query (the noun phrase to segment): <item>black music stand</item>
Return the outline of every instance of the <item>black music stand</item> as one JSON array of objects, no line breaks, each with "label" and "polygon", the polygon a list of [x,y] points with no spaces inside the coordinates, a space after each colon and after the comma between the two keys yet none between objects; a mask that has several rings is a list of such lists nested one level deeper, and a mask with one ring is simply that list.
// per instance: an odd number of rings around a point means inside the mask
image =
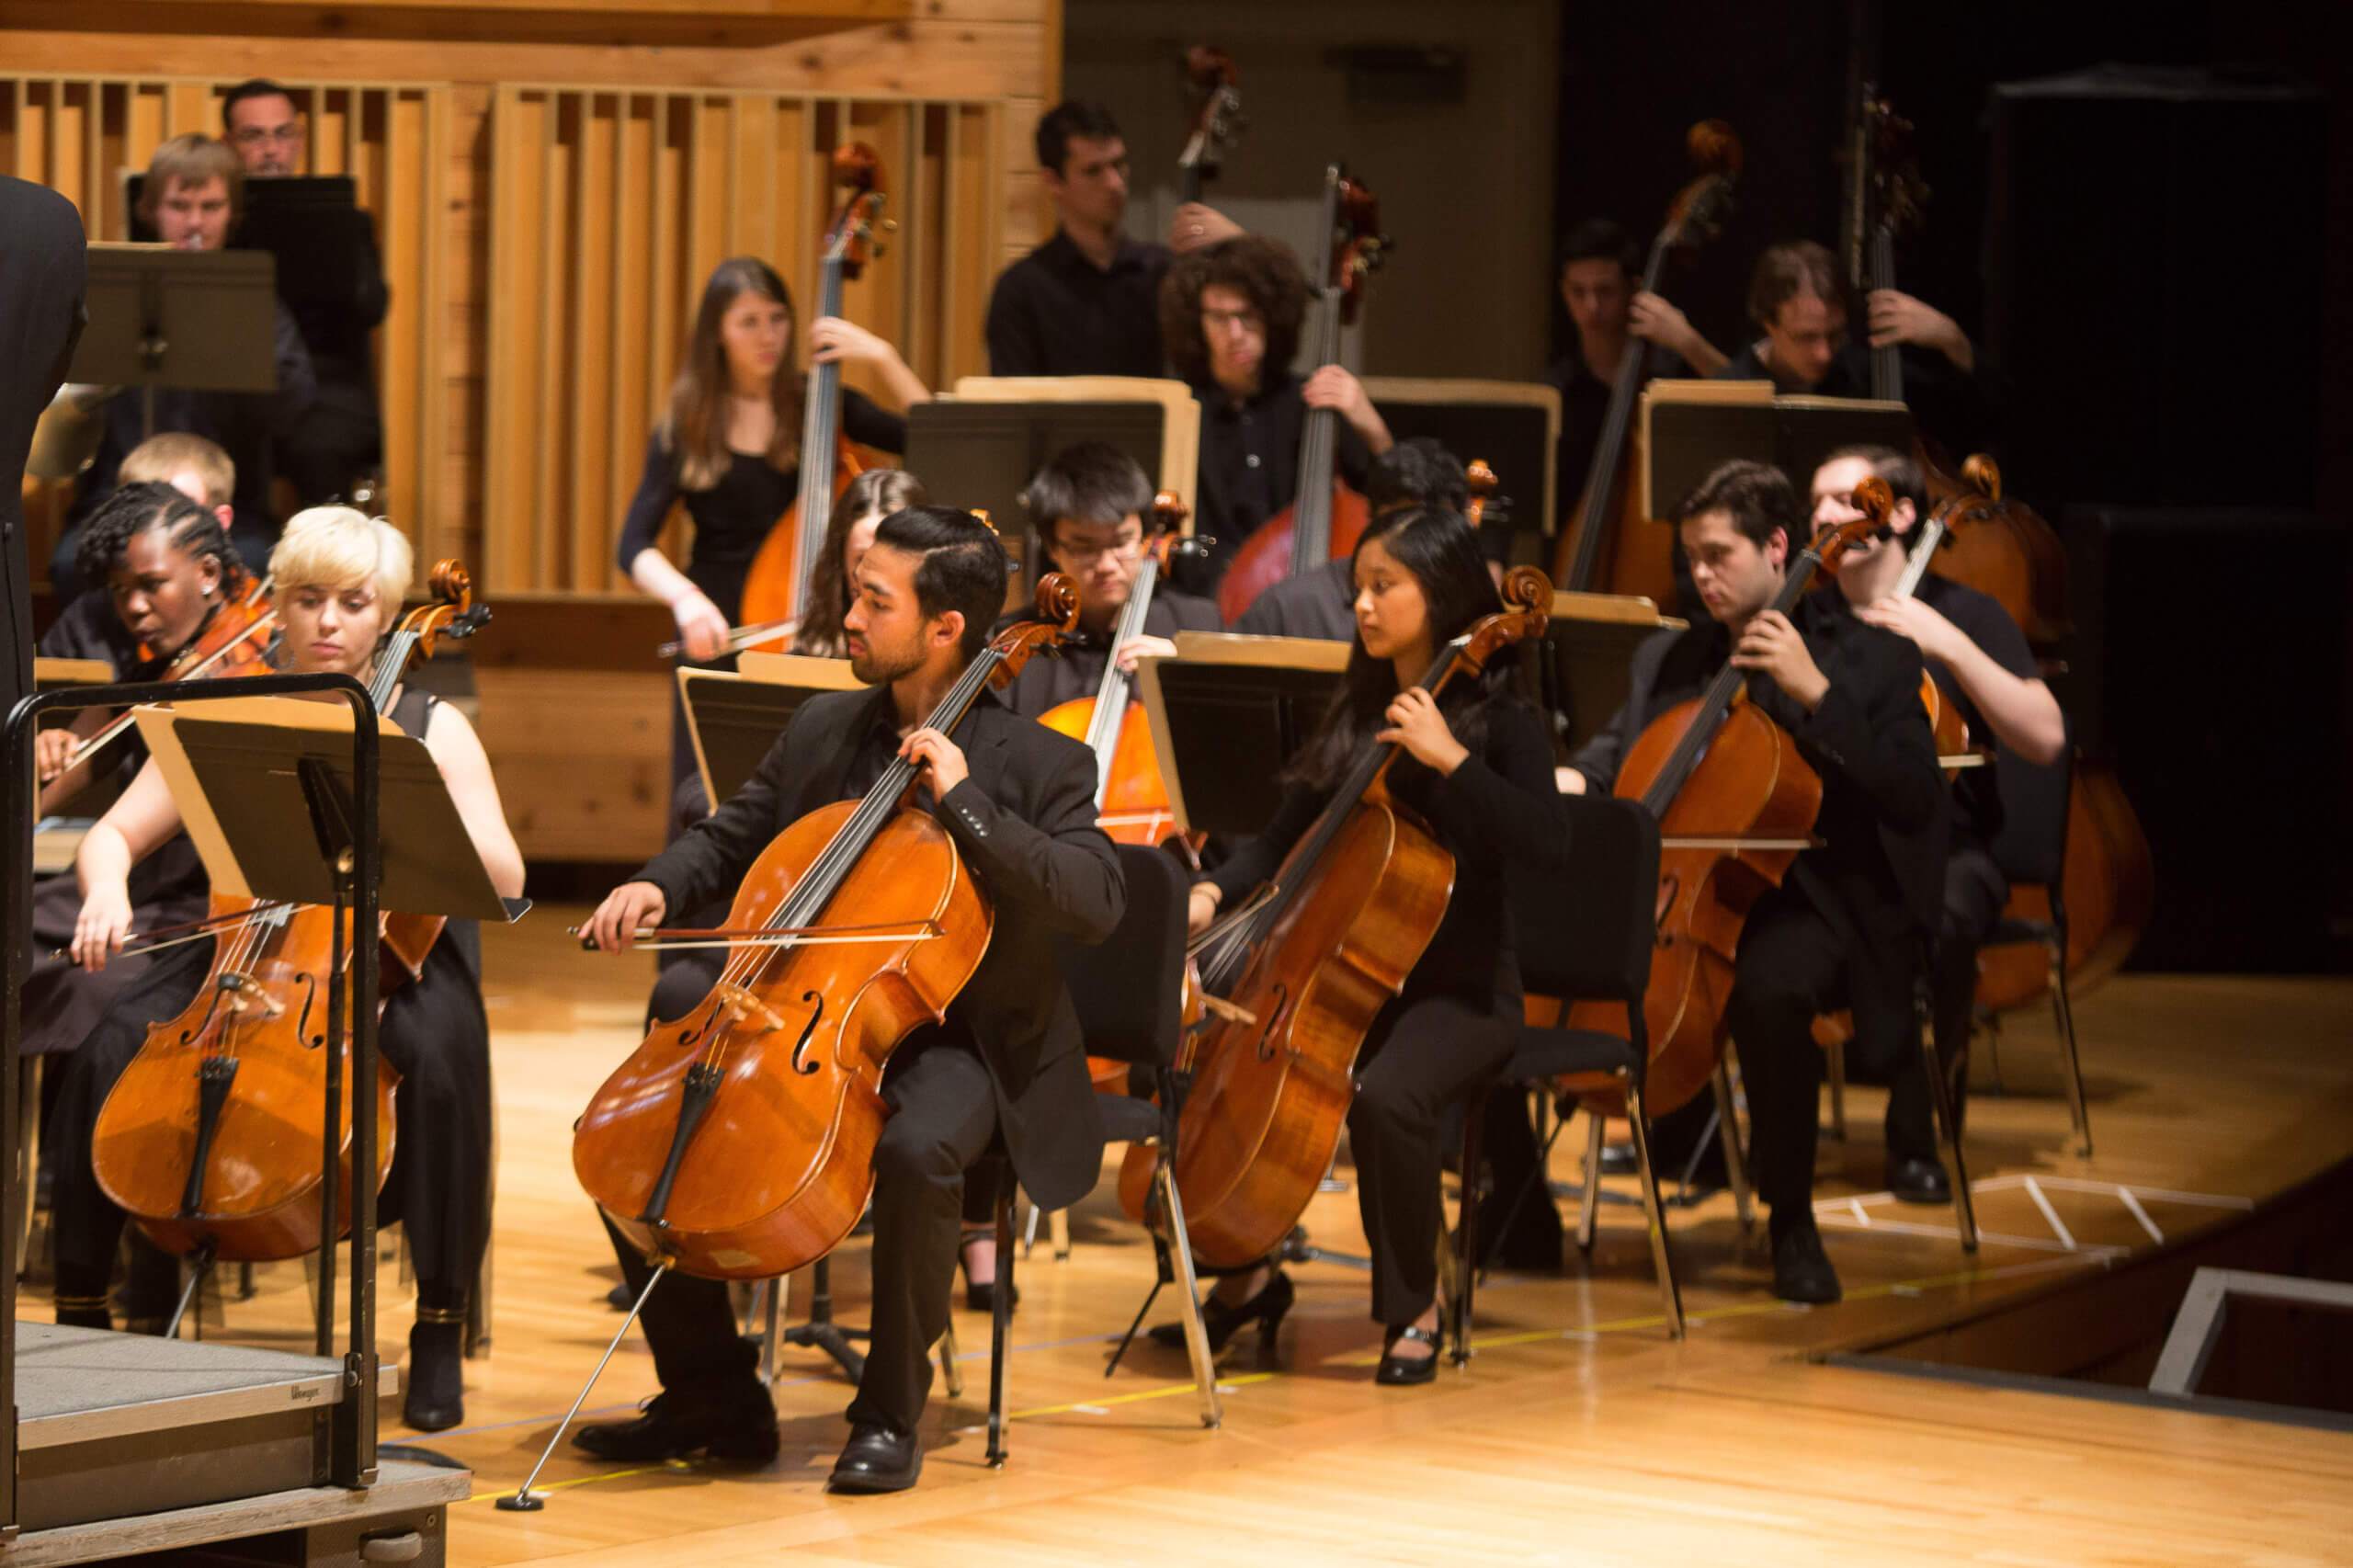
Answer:
[{"label": "black music stand", "polygon": [[1172,811],[1181,830],[1238,836],[1256,834],[1271,821],[1282,797],[1278,775],[1314,732],[1345,669],[1349,645],[1312,640],[1180,631],[1176,657],[1139,660],[1137,687],[1169,789]]},{"label": "black music stand", "polygon": [[1611,721],[1631,693],[1631,665],[1636,649],[1660,631],[1680,630],[1687,622],[1661,616],[1648,598],[1563,592],[1555,593],[1535,671],[1540,705],[1556,717],[1556,731],[1566,752],[1572,755]]},{"label": "black music stand", "polygon": [[1020,494],[1048,460],[1067,447],[1085,441],[1104,441],[1135,460],[1149,477],[1161,474],[1166,415],[1157,402],[984,401],[944,397],[911,407],[904,463],[922,478],[928,493],[949,505],[987,512],[1022,571],[1017,573],[1008,604],[1018,608],[1034,587]]},{"label": "black music stand", "polygon": [[1396,440],[1430,437],[1465,463],[1483,460],[1497,476],[1497,491],[1482,532],[1552,537],[1558,510],[1575,503],[1576,496],[1557,494],[1556,454],[1561,426],[1560,392],[1547,384],[1474,380],[1365,378],[1364,387]]},{"label": "black music stand", "polygon": [[1804,496],[1815,470],[1833,449],[1865,443],[1910,451],[1915,436],[1912,414],[1903,403],[1776,392],[1771,381],[1663,381],[1650,382],[1642,392],[1640,415],[1646,460],[1641,471],[1643,517],[1666,517],[1676,501],[1695,489],[1717,465],[1728,460],[1745,459],[1779,466]]},{"label": "black music stand", "polygon": [[142,437],[153,435],[154,393],[162,388],[220,392],[269,392],[277,389],[275,260],[263,252],[182,251],[159,245],[93,244],[88,248],[87,324],[77,345],[67,378],[72,381],[138,388],[142,395]]},{"label": "black music stand", "polygon": [[676,677],[708,801],[715,809],[747,783],[799,709],[809,699],[825,691],[864,689],[843,661],[797,655],[748,653],[741,655],[735,672],[680,666]]}]

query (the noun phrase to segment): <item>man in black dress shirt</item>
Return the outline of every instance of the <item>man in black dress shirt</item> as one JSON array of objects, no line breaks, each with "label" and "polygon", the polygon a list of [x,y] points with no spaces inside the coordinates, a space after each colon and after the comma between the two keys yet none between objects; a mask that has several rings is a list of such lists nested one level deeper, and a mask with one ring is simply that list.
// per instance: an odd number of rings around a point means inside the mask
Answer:
[{"label": "man in black dress shirt", "polygon": [[1772,245],[1761,255],[1752,275],[1746,303],[1749,314],[1763,333],[1715,372],[1718,380],[1771,380],[1780,392],[1864,399],[1873,395],[1869,349],[1894,345],[1903,349],[1904,392],[1922,432],[1952,453],[1988,449],[1994,431],[1993,401],[1980,377],[1972,342],[1952,318],[1908,294],[1893,290],[1873,290],[1869,297],[1868,346],[1848,337],[1848,313],[1831,252],[1812,241]]},{"label": "man in black dress shirt", "polygon": [[[1353,559],[1345,555],[1304,574],[1290,577],[1265,589],[1231,628],[1241,634],[1353,642],[1355,633]],[[1430,506],[1461,513],[1470,498],[1465,467],[1433,437],[1418,437],[1396,444],[1370,462],[1365,477],[1365,491],[1369,510],[1375,518],[1408,506]]]},{"label": "man in black dress shirt", "polygon": [[1393,444],[1390,432],[1357,379],[1337,363],[1322,366],[1303,380],[1291,369],[1309,298],[1308,283],[1291,252],[1279,241],[1245,233],[1182,256],[1163,282],[1160,305],[1163,334],[1176,374],[1191,386],[1202,407],[1195,518],[1196,531],[1215,540],[1201,592],[1212,587],[1244,539],[1295,501],[1301,439],[1310,410],[1330,410],[1339,416],[1336,464],[1340,476],[1361,490],[1367,462]]},{"label": "man in black dress shirt", "polygon": [[[1002,601],[1009,563],[993,531],[972,514],[926,506],[886,517],[856,573],[858,597],[845,621],[852,669],[872,690],[819,696],[802,705],[748,784],[605,900],[586,927],[593,943],[609,952],[628,948],[633,933],[735,889],[759,854],[786,828],[820,806],[863,796],[899,757],[916,767],[920,803],[939,821],[995,909],[987,952],[938,1025],[916,1029],[892,1053],[881,1091],[890,1113],[874,1153],[871,1342],[846,1447],[830,1480],[835,1491],[882,1493],[913,1486],[922,1465],[915,1432],[932,1375],[927,1353],[948,1324],[965,1172],[999,1136],[1023,1187],[1049,1210],[1076,1202],[1100,1175],[1102,1135],[1076,1018],[1052,958],[1055,933],[1099,942],[1124,911],[1125,887],[1113,847],[1095,824],[1093,756],[1079,744],[1015,714],[984,692],[949,737],[925,722],[981,648]],[[765,1464],[779,1447],[773,1408],[718,1282],[674,1275],[652,1293],[643,1322],[664,1392],[637,1420],[584,1427],[574,1441],[600,1458],[647,1460],[705,1450],[718,1460]],[[645,1262],[615,1238],[633,1289],[647,1278]]]},{"label": "man in black dress shirt", "polygon": [[[369,215],[353,206],[322,207],[305,213],[300,231],[244,235],[244,244],[263,243],[279,256],[277,284],[313,358],[317,396],[277,442],[278,465],[294,489],[297,505],[305,507],[350,494],[358,479],[381,462],[381,430],[373,374],[370,335],[389,312],[389,295]],[[222,99],[224,139],[242,162],[248,181],[296,176],[302,171],[306,131],[291,93],[275,82],[257,78],[234,86]]]},{"label": "man in black dress shirt", "polygon": [[1890,1064],[1909,1041],[1918,945],[1941,909],[1948,821],[1945,789],[1919,690],[1923,665],[1915,645],[1846,613],[1834,587],[1808,595],[1789,616],[1771,609],[1806,517],[1794,490],[1778,470],[1750,461],[1723,463],[1677,507],[1677,521],[1709,619],[1680,632],[1661,632],[1636,650],[1629,702],[1575,756],[1561,781],[1571,792],[1608,790],[1643,727],[1676,702],[1696,696],[1727,662],[1748,673],[1747,692],[1759,711],[1787,731],[1824,784],[1814,834],[1823,845],[1801,854],[1781,884],[1758,898],[1742,927],[1725,1024],[1738,1049],[1750,1110],[1759,1196],[1769,1207],[1775,1293],[1789,1301],[1835,1301],[1841,1290],[1813,1218],[1812,1197],[1823,1053],[1811,1034],[1813,1017],[1844,1006],[1852,1009],[1859,1049]]},{"label": "man in black dress shirt", "polygon": [[1212,602],[1172,589],[1163,579],[1154,589],[1142,633],[1113,648],[1110,641],[1128,605],[1151,534],[1152,484],[1133,459],[1103,442],[1086,442],[1060,451],[1034,478],[1021,497],[1035,525],[1039,549],[1053,569],[1070,577],[1079,596],[1079,634],[1062,644],[1055,656],[1032,658],[1005,693],[1006,703],[1015,712],[1037,719],[1065,701],[1096,696],[1109,659],[1131,673],[1138,658],[1175,654],[1174,636],[1180,631],[1221,631],[1223,627]]},{"label": "man in black dress shirt", "polygon": [[992,376],[1094,375],[1159,377],[1165,370],[1156,300],[1172,256],[1165,246],[1130,240],[1120,231],[1128,199],[1129,157],[1119,126],[1107,108],[1068,100],[1047,112],[1035,129],[1036,150],[1059,220],[1054,236],[1001,274],[993,291],[985,328]]},{"label": "man in black dress shirt", "polygon": [[[2067,743],[2064,718],[2019,627],[2002,606],[1988,596],[1932,572],[1923,576],[1910,597],[1892,595],[1907,568],[1927,504],[1922,472],[1914,459],[1889,447],[1859,446],[1835,451],[1817,470],[1811,484],[1815,529],[1841,526],[1858,516],[1848,498],[1865,478],[1877,476],[1896,494],[1887,538],[1847,551],[1836,565],[1840,601],[1864,620],[1916,643],[1943,699],[1960,713],[1972,745],[1995,744],[1996,766],[1960,769],[1950,790],[1951,824],[1941,916],[1932,948],[1932,1014],[1938,1058],[1952,1080],[1956,1113],[1962,1103],[1978,948],[2008,900],[2008,882],[1990,852],[2005,816],[2005,789],[2022,774],[2057,763]],[[1932,1097],[1922,1057],[1905,1050],[1889,1065],[1891,1093],[1885,1125],[1891,1187],[1900,1199],[1921,1203],[1949,1202],[1949,1183],[1937,1155]],[[2023,792],[2023,809],[2049,808],[2046,791]]]}]

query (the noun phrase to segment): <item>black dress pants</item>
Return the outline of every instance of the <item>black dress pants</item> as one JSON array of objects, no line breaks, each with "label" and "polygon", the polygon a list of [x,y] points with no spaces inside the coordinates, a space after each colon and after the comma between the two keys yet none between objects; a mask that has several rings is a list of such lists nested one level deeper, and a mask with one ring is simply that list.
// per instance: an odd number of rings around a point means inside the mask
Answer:
[{"label": "black dress pants", "polygon": [[[1942,918],[1930,960],[1931,1028],[1939,1062],[1950,1085],[1957,1136],[1965,1101],[1968,1052],[1980,946],[1999,917],[2008,896],[2008,883],[1990,855],[1979,846],[1957,847],[1948,861]],[[1924,1061],[1917,1052],[1906,1052],[1893,1065],[1885,1131],[1891,1155],[1934,1159],[1938,1153],[1933,1099]]]},{"label": "black dress pants", "polygon": [[[891,1111],[874,1152],[871,1330],[865,1371],[848,1415],[852,1421],[881,1421],[909,1432],[920,1419],[933,1374],[929,1350],[948,1328],[966,1172],[990,1147],[998,1125],[993,1087],[978,1054],[950,1042],[903,1047],[886,1074],[882,1096]],[[642,1321],[663,1389],[692,1400],[724,1398],[755,1370],[756,1353],[737,1331],[723,1283],[673,1274],[654,1290]],[[613,1232],[616,1249],[632,1292],[642,1289],[649,1271],[642,1258]]]},{"label": "black dress pants", "polygon": [[1520,1021],[1504,1015],[1492,999],[1407,994],[1384,1008],[1369,1034],[1358,1064],[1356,1095],[1347,1118],[1362,1221],[1372,1260],[1372,1320],[1393,1328],[1414,1323],[1434,1301],[1437,1285],[1437,1245],[1442,1221],[1440,1118],[1447,1106],[1489,1078],[1507,1061]]},{"label": "black dress pants", "polygon": [[1845,946],[1826,920],[1792,890],[1776,887],[1758,898],[1745,924],[1735,960],[1735,981],[1725,1016],[1738,1051],[1751,1122],[1757,1195],[1770,1209],[1774,1234],[1809,1221],[1818,1131],[1818,1099],[1825,1059],[1811,1030],[1815,1016],[1844,1006],[1847,986]]}]

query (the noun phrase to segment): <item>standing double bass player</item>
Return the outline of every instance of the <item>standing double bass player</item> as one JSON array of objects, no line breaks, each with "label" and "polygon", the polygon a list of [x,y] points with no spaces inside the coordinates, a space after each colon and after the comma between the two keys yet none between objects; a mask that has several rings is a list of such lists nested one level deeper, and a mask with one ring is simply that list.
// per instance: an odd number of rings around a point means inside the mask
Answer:
[{"label": "standing double bass player", "polygon": [[1808,521],[1794,488],[1777,469],[1738,460],[1721,465],[1675,509],[1677,526],[1709,620],[1646,641],[1633,658],[1631,698],[1608,726],[1579,751],[1561,780],[1568,791],[1608,790],[1649,722],[1702,689],[1727,663],[1747,673],[1747,699],[1790,736],[1823,784],[1814,847],[1800,854],[1783,882],[1758,896],[1741,931],[1726,1020],[1737,1046],[1750,1109],[1759,1195],[1770,1209],[1774,1293],[1788,1301],[1836,1301],[1841,1289],[1813,1218],[1811,1204],[1823,1054],[1810,1032],[1816,1014],[1851,1006],[1859,1048],[1889,1062],[1908,1044],[1918,944],[1936,926],[1942,899],[1948,819],[1945,785],[1921,698],[1922,657],[1913,642],[1844,613],[1834,587],[1815,590],[1786,616],[1770,609]]},{"label": "standing double bass player", "polygon": [[[1095,824],[1095,758],[1086,748],[981,696],[952,738],[922,724],[983,646],[1004,599],[1009,562],[992,528],[967,512],[919,506],[886,517],[856,570],[857,598],[845,622],[852,669],[872,690],[817,696],[801,708],[748,784],[602,902],[585,932],[597,948],[620,952],[670,911],[692,909],[736,887],[777,835],[819,807],[864,796],[902,756],[921,768],[922,796],[995,908],[987,953],[938,1025],[918,1028],[892,1053],[881,1093],[890,1113],[873,1153],[873,1298],[870,1348],[832,1488],[855,1494],[912,1487],[922,1466],[915,1432],[931,1381],[928,1350],[948,1324],[965,1173],[1000,1133],[1021,1186],[1048,1209],[1076,1202],[1099,1176],[1103,1135],[1072,1005],[1053,963],[1050,938],[1057,931],[1099,942],[1123,914],[1126,890],[1111,844]],[[763,1465],[779,1447],[773,1405],[719,1282],[672,1273],[648,1300],[642,1321],[664,1391],[637,1419],[583,1427],[574,1441],[602,1459],[652,1460],[702,1451],[720,1460]],[[649,1278],[645,1260],[615,1236],[633,1291]]]}]

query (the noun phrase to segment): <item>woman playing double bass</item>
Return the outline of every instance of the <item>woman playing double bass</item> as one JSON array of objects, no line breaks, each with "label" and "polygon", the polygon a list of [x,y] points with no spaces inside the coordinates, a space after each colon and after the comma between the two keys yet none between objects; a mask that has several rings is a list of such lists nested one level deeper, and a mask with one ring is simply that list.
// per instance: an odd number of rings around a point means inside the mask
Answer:
[{"label": "woman playing double bass", "polygon": [[[411,1426],[438,1430],[462,1420],[460,1344],[468,1294],[488,1237],[491,1161],[488,1030],[481,995],[479,942],[472,922],[452,920],[431,949],[421,975],[390,993],[380,1021],[382,1055],[400,1074],[396,1154],[384,1190],[383,1218],[405,1227],[419,1284],[404,1414]],[[97,1185],[89,1161],[90,1135],[110,1088],[154,1024],[187,1006],[205,975],[215,945],[208,940],[169,948],[70,1059],[56,1110],[57,1147],[77,1153],[60,1166],[55,1189],[58,1321],[108,1327],[104,1288],[124,1215]],[[313,508],[292,517],[270,557],[282,635],[278,659],[293,674],[344,673],[366,679],[411,578],[411,547],[391,524],[340,506]],[[180,809],[153,759],[82,843],[75,869],[85,897],[72,949],[84,967],[102,970],[131,936],[130,880],[134,865],[181,829]],[[525,872],[480,741],[461,712],[413,687],[401,690],[385,712],[431,752],[497,892],[519,897]]]},{"label": "woman playing double bass", "polygon": [[[1364,1225],[1373,1257],[1371,1316],[1387,1330],[1378,1382],[1423,1383],[1436,1375],[1436,1241],[1442,1224],[1438,1120],[1443,1107],[1498,1066],[1511,1050],[1523,1006],[1505,883],[1506,866],[1542,868],[1563,846],[1546,725],[1511,688],[1507,660],[1496,659],[1481,676],[1450,682],[1435,699],[1420,687],[1438,652],[1482,617],[1503,608],[1470,525],[1451,509],[1415,506],[1372,520],[1354,558],[1356,634],[1342,686],[1317,733],[1290,765],[1285,801],[1272,824],[1192,890],[1190,922],[1196,933],[1271,876],[1324,810],[1337,782],[1368,748],[1392,743],[1403,749],[1386,775],[1390,794],[1428,825],[1453,858],[1454,875],[1443,918],[1396,996],[1380,1010],[1356,1059],[1356,1094],[1347,1119]],[[1292,1301],[1291,1281],[1269,1263],[1222,1278],[1205,1311],[1213,1345],[1255,1319],[1270,1334]]]},{"label": "woman playing double bass", "polygon": [[[918,769],[918,801],[939,823],[995,913],[984,956],[937,1025],[915,1028],[890,1055],[881,1094],[889,1112],[872,1155],[874,1233],[871,1344],[833,1488],[867,1494],[911,1487],[922,1466],[915,1433],[932,1377],[927,1350],[948,1325],[965,1172],[1000,1133],[1023,1188],[1049,1209],[1083,1198],[1100,1174],[1102,1133],[1074,1014],[1055,967],[1050,938],[1059,931],[1098,942],[1117,925],[1126,896],[1114,849],[1095,823],[1095,759],[1084,745],[1015,715],[984,692],[949,736],[925,722],[982,650],[1003,603],[1009,562],[992,528],[967,512],[918,506],[885,518],[857,570],[858,597],[845,622],[852,669],[872,690],[816,696],[801,706],[749,784],[604,900],[584,933],[597,948],[619,952],[671,910],[690,909],[740,884],[770,841],[814,811],[867,795],[902,758]],[[767,1463],[779,1450],[774,1408],[717,1281],[673,1273],[649,1298],[642,1321],[663,1391],[638,1419],[583,1427],[574,1441],[600,1458],[647,1460],[701,1451],[733,1463]],[[633,1290],[647,1280],[647,1263],[615,1234]]]},{"label": "woman playing double bass", "polygon": [[[639,589],[671,608],[691,662],[722,662],[730,629],[737,623],[746,574],[769,532],[799,495],[804,381],[792,367],[796,318],[790,292],[772,267],[756,257],[738,256],[721,263],[705,286],[684,364],[672,386],[667,412],[649,441],[642,475],[622,524],[618,562]],[[911,405],[931,395],[890,344],[849,322],[829,316],[810,324],[808,337],[814,360],[870,363],[896,399]],[[842,393],[842,428],[851,441],[895,453],[904,449],[905,421],[847,388]],[[688,559],[681,569],[656,544],[672,504],[682,500],[693,526]],[[673,788],[697,771],[682,705],[674,700]]]},{"label": "woman playing double bass", "polygon": [[[1835,1301],[1840,1290],[1811,1210],[1822,1052],[1810,1031],[1815,1015],[1850,1006],[1862,1048],[1891,1062],[1907,1038],[1919,939],[1935,926],[1942,899],[1947,829],[1946,789],[1920,694],[1922,659],[1913,643],[1843,612],[1835,587],[1816,589],[1784,613],[1774,608],[1807,522],[1790,481],[1768,465],[1736,460],[1721,465],[1676,507],[1677,524],[1708,619],[1643,642],[1632,661],[1631,698],[1608,727],[1579,751],[1561,780],[1571,792],[1608,790],[1654,720],[1707,687],[1727,665],[1745,673],[1747,701],[1794,741],[1797,755],[1820,776],[1820,806],[1811,835],[1822,844],[1799,854],[1783,881],[1758,894],[1739,931],[1731,1000],[1722,1015],[1738,1046],[1753,1129],[1758,1194],[1771,1209],[1774,1291],[1788,1301]],[[1655,1040],[1666,1021],[1650,1019]]]}]

